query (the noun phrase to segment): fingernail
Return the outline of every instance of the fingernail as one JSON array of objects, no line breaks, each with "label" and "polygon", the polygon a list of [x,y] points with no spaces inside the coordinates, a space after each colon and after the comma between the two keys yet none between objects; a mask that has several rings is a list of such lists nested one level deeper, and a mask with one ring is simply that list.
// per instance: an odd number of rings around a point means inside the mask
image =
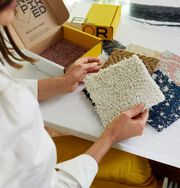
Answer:
[{"label": "fingernail", "polygon": [[99,64],[96,62],[95,61],[94,66],[97,66]]},{"label": "fingernail", "polygon": [[142,103],[139,105],[142,107],[144,107],[144,104]]},{"label": "fingernail", "polygon": [[142,104],[137,104],[136,107],[141,107],[145,106],[141,103]]},{"label": "fingernail", "polygon": [[145,109],[145,112],[149,113],[149,110],[147,109]]}]

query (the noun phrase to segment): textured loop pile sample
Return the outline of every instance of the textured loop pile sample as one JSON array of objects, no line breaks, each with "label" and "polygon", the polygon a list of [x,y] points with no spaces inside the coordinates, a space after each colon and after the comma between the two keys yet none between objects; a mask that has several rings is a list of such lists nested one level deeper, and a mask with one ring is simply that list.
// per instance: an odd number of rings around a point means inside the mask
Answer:
[{"label": "textured loop pile sample", "polygon": [[[113,51],[108,60],[104,65],[103,68],[105,68],[111,65],[118,63],[120,61],[121,61],[126,58],[127,60],[130,56],[131,58],[134,54],[134,53],[126,51],[119,49],[117,49]],[[143,62],[148,70],[150,74],[154,74],[153,73],[156,69],[158,67],[159,61],[158,59],[150,57],[147,57],[143,55],[138,55],[138,56]]]},{"label": "textured loop pile sample", "polygon": [[159,69],[165,73],[176,85],[180,86],[180,57],[168,51],[164,51],[166,52],[161,53],[160,60],[160,65]]},{"label": "textured loop pile sample", "polygon": [[148,124],[150,125],[158,131],[162,131],[165,127],[166,128],[180,118],[180,87],[176,86],[168,77],[159,70],[152,75],[153,78],[159,86],[161,90],[165,96],[165,101],[162,102],[157,105],[152,107],[149,112],[150,116],[149,114]]},{"label": "textured loop pile sample", "polygon": [[97,73],[92,74],[87,76],[84,81],[85,81],[86,88],[96,106],[96,110],[104,126],[105,126],[112,121],[112,119],[122,112],[130,109],[134,106],[141,103],[145,104],[145,108],[149,108],[154,105],[155,105],[164,100],[164,96],[160,90],[158,86],[149,74],[146,68],[140,59],[134,54],[132,57],[114,65],[109,66],[108,68],[104,69]]},{"label": "textured loop pile sample", "polygon": [[160,52],[149,48],[144,47],[139,45],[133,44],[129,44],[128,47],[127,45],[125,50],[138,54],[147,56],[157,58],[161,57],[160,56]]},{"label": "textured loop pile sample", "polygon": [[83,47],[73,43],[66,40],[61,40],[51,46],[39,55],[54,62],[65,67],[69,66],[71,64],[78,59],[88,51],[87,49]]}]

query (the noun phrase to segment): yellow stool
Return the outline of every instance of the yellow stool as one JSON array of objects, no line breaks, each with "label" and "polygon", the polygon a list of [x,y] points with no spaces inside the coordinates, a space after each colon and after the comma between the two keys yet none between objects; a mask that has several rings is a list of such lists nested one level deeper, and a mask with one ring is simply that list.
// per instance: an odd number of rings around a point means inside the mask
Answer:
[{"label": "yellow stool", "polygon": [[[102,160],[99,165],[99,170],[97,175],[93,183],[92,188],[138,188],[142,187],[149,188],[159,188],[159,187],[151,172],[151,168],[148,160],[138,156],[121,151],[115,149],[111,149]],[[61,137],[57,137],[53,139],[56,145],[57,151],[57,157],[58,163],[71,159],[87,151],[87,150],[93,143],[89,141],[72,136],[63,136]]]}]

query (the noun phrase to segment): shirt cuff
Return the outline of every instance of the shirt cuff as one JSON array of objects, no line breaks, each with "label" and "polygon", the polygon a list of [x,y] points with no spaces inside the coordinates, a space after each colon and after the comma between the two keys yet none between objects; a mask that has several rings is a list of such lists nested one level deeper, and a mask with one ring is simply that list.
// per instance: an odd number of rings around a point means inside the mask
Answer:
[{"label": "shirt cuff", "polygon": [[22,85],[28,88],[35,97],[37,100],[38,98],[38,80],[28,79],[16,79],[17,82]]},{"label": "shirt cuff", "polygon": [[83,154],[71,160],[66,161],[62,163],[57,164],[56,167],[62,171],[64,171],[70,175],[75,179],[76,179],[79,184],[80,184],[82,188],[89,188],[93,181],[98,171],[98,165],[94,158],[89,155],[85,154]]}]

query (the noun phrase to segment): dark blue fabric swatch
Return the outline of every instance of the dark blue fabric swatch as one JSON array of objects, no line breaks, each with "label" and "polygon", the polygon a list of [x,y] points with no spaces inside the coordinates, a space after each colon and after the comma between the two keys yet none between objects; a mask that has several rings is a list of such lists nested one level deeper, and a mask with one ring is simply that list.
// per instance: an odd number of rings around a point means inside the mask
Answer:
[{"label": "dark blue fabric swatch", "polygon": [[164,74],[159,70],[157,70],[152,76],[155,81],[159,86],[161,90],[165,96],[165,101],[162,102],[157,105],[152,107],[149,112],[149,116],[148,123],[150,125],[154,128],[159,132],[166,128],[180,118],[180,87],[175,84]]}]

